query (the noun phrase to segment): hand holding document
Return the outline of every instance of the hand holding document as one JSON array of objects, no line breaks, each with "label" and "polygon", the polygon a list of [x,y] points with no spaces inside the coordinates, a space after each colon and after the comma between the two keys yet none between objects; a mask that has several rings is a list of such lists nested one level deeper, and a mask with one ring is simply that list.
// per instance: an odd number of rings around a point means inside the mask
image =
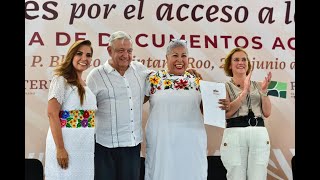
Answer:
[{"label": "hand holding document", "polygon": [[223,110],[219,108],[220,104],[218,103],[219,99],[225,99],[226,97],[226,91],[225,84],[223,83],[205,81],[201,80],[200,83],[200,88],[202,99],[203,109],[204,119],[204,123],[210,125],[225,128],[225,110]]}]

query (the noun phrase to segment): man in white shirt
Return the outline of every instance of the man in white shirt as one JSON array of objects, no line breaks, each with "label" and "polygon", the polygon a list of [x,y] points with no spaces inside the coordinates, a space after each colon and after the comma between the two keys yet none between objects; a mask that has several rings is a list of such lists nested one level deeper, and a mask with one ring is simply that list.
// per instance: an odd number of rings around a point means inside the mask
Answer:
[{"label": "man in white shirt", "polygon": [[127,33],[120,31],[112,33],[109,39],[109,45],[107,49],[111,59],[104,64],[92,70],[87,77],[86,82],[90,89],[96,96],[98,109],[96,113],[96,130],[95,155],[94,159],[95,163],[95,180],[139,180],[140,172],[140,153],[141,143],[143,139],[142,130],[142,108],[144,97],[145,82],[146,76],[151,72],[141,63],[136,61],[132,61],[132,39]]},{"label": "man in white shirt", "polygon": [[[96,96],[98,110],[96,111],[95,124],[95,155],[94,159],[95,171],[95,180],[139,180],[140,176],[140,155],[141,143],[143,139],[142,122],[142,109],[144,101],[145,91],[145,82],[147,75],[153,71],[148,69],[141,63],[136,61],[132,61],[133,56],[132,39],[128,34],[122,31],[117,31],[110,35],[108,49],[108,53],[111,58],[104,64],[92,70],[88,75],[86,81],[87,85]],[[188,72],[194,74],[202,79],[200,74],[194,69],[187,69]]]}]

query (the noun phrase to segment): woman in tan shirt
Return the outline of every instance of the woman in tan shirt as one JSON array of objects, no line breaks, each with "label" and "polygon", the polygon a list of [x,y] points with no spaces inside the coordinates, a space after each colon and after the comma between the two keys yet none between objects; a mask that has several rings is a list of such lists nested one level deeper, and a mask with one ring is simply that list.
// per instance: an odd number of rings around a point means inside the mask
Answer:
[{"label": "woman in tan shirt", "polygon": [[227,95],[227,99],[230,100],[230,107],[226,112],[226,128],[224,131],[223,137],[220,149],[222,162],[227,170],[227,180],[266,180],[267,176],[267,168],[270,152],[270,142],[268,132],[264,125],[264,119],[270,116],[271,110],[271,104],[268,96],[267,95],[267,89],[272,76],[270,71],[262,82],[251,81],[252,70],[248,55],[244,49],[240,48],[235,48],[226,56],[225,61],[224,70],[227,76],[231,77],[230,81],[226,82]]}]

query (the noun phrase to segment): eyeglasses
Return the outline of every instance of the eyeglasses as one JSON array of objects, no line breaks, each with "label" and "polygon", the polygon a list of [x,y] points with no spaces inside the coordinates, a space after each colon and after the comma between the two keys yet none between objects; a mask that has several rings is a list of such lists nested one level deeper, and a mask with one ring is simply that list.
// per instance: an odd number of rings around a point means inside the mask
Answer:
[{"label": "eyeglasses", "polygon": [[187,44],[187,40],[181,39],[171,39],[170,42],[181,42]]}]

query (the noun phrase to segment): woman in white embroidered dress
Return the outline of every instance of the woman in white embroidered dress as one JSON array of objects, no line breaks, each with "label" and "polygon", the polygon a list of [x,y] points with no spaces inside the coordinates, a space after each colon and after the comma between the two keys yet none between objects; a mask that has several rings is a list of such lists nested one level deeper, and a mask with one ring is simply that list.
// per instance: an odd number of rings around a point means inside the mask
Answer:
[{"label": "woman in white embroidered dress", "polygon": [[199,79],[187,72],[188,62],[188,54],[187,43],[185,40],[173,39],[167,48],[166,57],[168,70],[161,70],[150,74],[146,80],[146,100],[150,100],[149,116],[146,126],[146,149],[145,172],[145,180],[207,180],[207,137],[200,106],[201,102],[201,96],[199,88]]},{"label": "woman in white embroidered dress", "polygon": [[69,49],[64,60],[55,70],[55,74],[51,82],[48,95],[48,107],[49,128],[46,141],[45,168],[45,180],[94,180],[94,124],[95,112],[97,108],[96,103],[96,99],[94,95],[86,85],[84,81],[81,77],[83,72],[90,67],[93,51],[90,40],[78,40]]}]

